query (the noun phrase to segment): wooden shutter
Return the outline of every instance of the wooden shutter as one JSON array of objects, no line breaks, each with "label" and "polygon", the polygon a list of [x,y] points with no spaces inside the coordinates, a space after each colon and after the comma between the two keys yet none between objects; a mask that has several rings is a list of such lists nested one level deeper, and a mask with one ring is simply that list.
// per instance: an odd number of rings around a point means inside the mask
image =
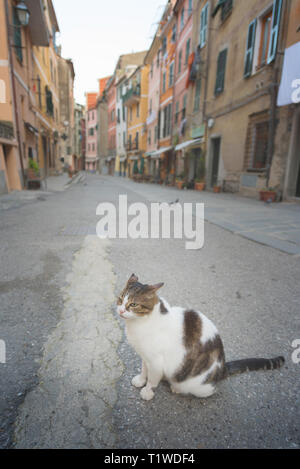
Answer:
[{"label": "wooden shutter", "polygon": [[217,65],[217,72],[215,90],[215,95],[221,94],[224,89],[225,77],[226,62],[227,56],[227,49],[225,49],[219,53]]},{"label": "wooden shutter", "polygon": [[274,0],[273,5],[272,25],[271,30],[269,48],[267,61],[268,65],[270,63],[275,59],[277,47],[278,35],[280,22],[281,8],[282,4],[282,0]]},{"label": "wooden shutter", "polygon": [[253,62],[253,58],[255,43],[255,38],[257,21],[255,18],[255,20],[251,22],[248,28],[247,43],[246,47],[245,62],[244,73],[244,77],[248,77],[251,75]]}]

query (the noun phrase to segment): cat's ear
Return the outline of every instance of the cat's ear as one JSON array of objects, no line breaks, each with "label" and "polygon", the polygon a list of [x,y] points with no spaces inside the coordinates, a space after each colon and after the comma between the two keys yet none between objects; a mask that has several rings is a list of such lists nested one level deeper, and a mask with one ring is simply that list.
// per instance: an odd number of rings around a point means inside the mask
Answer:
[{"label": "cat's ear", "polygon": [[153,292],[155,292],[160,289],[160,288],[164,286],[164,283],[160,283],[153,285],[149,285],[148,289]]},{"label": "cat's ear", "polygon": [[130,283],[134,283],[138,282],[138,277],[133,273],[129,279],[127,283],[128,286]]}]

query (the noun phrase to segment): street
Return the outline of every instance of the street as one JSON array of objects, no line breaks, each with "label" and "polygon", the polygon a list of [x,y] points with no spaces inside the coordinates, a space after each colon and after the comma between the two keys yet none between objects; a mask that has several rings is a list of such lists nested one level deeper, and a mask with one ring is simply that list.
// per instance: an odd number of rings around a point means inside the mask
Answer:
[{"label": "street", "polygon": [[[293,341],[300,338],[299,316],[300,242],[300,204],[267,204],[229,194],[203,193],[151,184],[139,183],[123,178],[86,174],[82,180],[65,190],[47,188],[47,192],[21,202],[0,204],[1,267],[0,274],[0,339],[6,343],[6,363],[0,365],[0,448],[141,448],[164,449],[229,448],[300,448],[299,364],[292,361]],[[286,361],[280,370],[255,372],[236,376],[224,381],[215,395],[206,399],[172,394],[167,383],[161,382],[152,401],[146,403],[130,382],[140,369],[140,359],[126,341],[123,323],[116,313],[117,296],[133,271],[143,283],[165,282],[160,293],[170,304],[199,309],[215,323],[223,339],[227,361],[249,357],[272,357],[283,355]],[[201,250],[185,250],[185,239],[124,239],[102,240],[96,236],[97,207],[100,202],[112,202],[117,208],[119,194],[127,194],[128,204],[139,202],[204,202],[205,206],[205,243]]]}]

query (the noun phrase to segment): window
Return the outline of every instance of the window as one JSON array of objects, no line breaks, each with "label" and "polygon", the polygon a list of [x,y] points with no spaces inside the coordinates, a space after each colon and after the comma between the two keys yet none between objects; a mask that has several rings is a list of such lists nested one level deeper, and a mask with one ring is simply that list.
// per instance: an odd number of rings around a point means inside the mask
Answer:
[{"label": "window", "polygon": [[217,64],[217,71],[215,89],[215,96],[217,96],[222,93],[224,89],[225,79],[226,62],[227,58],[227,49],[225,49],[219,53]]},{"label": "window", "polygon": [[200,107],[200,103],[201,85],[201,79],[197,79],[196,81],[195,92],[194,111],[199,111]]},{"label": "window", "polygon": [[258,169],[262,169],[266,167],[268,151],[269,122],[263,122],[255,125],[255,141],[253,157],[253,162],[252,167]]},{"label": "window", "polygon": [[272,15],[272,11],[271,11],[261,19],[261,33],[259,49],[259,56],[258,61],[257,68],[259,68],[267,63],[269,46],[270,41],[271,27]]},{"label": "window", "polygon": [[118,109],[117,112],[117,123],[120,123],[121,122],[120,109]]},{"label": "window", "polygon": [[38,98],[40,110],[42,107],[42,100],[41,85],[41,81],[39,76],[37,76],[37,86]]},{"label": "window", "polygon": [[151,145],[151,131],[149,128],[148,135],[148,145]]},{"label": "window", "polygon": [[176,24],[174,24],[172,30],[171,42],[174,43],[176,42],[177,28]]},{"label": "window", "polygon": [[126,132],[123,132],[123,146],[127,145],[126,144]]},{"label": "window", "polygon": [[163,56],[164,56],[167,50],[167,38],[165,35],[163,38],[162,52]]},{"label": "window", "polygon": [[179,101],[177,101],[175,107],[175,123],[179,122],[178,121],[179,113]]},{"label": "window", "polygon": [[137,103],[136,108],[136,117],[139,117],[140,111],[140,107],[139,103]]},{"label": "window", "polygon": [[189,0],[188,5],[188,15],[189,17],[192,13],[193,8],[192,10],[192,4],[193,0]]},{"label": "window", "polygon": [[165,107],[162,112],[163,117],[162,122],[162,137],[164,138],[170,135],[171,133],[171,123],[172,109],[172,105],[170,104],[166,106]]},{"label": "window", "polygon": [[173,61],[170,65],[169,72],[169,87],[172,87],[174,83],[174,63]]},{"label": "window", "polygon": [[123,121],[127,120],[126,119],[126,113],[125,106],[123,106]]},{"label": "window", "polygon": [[205,46],[207,37],[208,16],[208,10],[209,6],[208,2],[204,7],[201,12],[200,21],[200,39],[199,43],[201,48]]},{"label": "window", "polygon": [[178,74],[181,73],[182,63],[182,50],[180,50],[178,60]]},{"label": "window", "polygon": [[17,56],[21,63],[23,62],[22,40],[22,31],[21,24],[20,22],[15,8],[13,8],[13,21],[14,29],[13,27],[14,41],[14,48]]},{"label": "window", "polygon": [[185,118],[186,114],[187,98],[187,94],[185,94],[183,100],[182,118],[183,119]]},{"label": "window", "polygon": [[52,97],[52,93],[48,87],[46,85],[45,89],[46,101],[46,110],[47,114],[53,117],[54,115],[54,109]]},{"label": "window", "polygon": [[244,77],[246,77],[250,76],[252,71],[253,57],[254,52],[255,40],[256,25],[257,21],[255,20],[250,23],[248,30],[247,41],[245,60],[244,73]]},{"label": "window", "polygon": [[190,53],[190,49],[191,39],[189,38],[186,43],[186,48],[185,63],[186,65],[188,62],[188,61]]},{"label": "window", "polygon": [[154,143],[156,143],[158,139],[158,128],[159,127],[155,126],[154,133]]},{"label": "window", "polygon": [[132,107],[130,107],[130,122],[132,119]]},{"label": "window", "polygon": [[136,146],[136,149],[140,148],[139,147],[139,132],[136,132],[135,142]]},{"label": "window", "polygon": [[166,89],[166,72],[163,73],[162,89],[162,93],[165,93]]},{"label": "window", "polygon": [[152,113],[152,99],[150,99],[149,104],[149,115],[153,114]]},{"label": "window", "polygon": [[233,6],[233,0],[219,0],[212,14],[213,17],[215,17],[220,8],[221,10],[221,20],[224,21],[228,17],[232,10]]},{"label": "window", "polygon": [[128,149],[131,150],[132,142],[132,137],[133,136],[129,135],[128,144]]},{"label": "window", "polygon": [[157,68],[159,68],[160,62],[160,49],[157,54],[157,61],[156,62]]},{"label": "window", "polygon": [[184,7],[181,12],[180,21],[180,29],[181,31],[184,27],[184,12],[185,14]]}]

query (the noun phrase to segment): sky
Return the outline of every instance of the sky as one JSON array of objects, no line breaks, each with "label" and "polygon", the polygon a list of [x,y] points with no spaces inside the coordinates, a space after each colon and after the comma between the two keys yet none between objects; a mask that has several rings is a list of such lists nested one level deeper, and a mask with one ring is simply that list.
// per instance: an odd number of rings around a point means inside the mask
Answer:
[{"label": "sky", "polygon": [[62,46],[62,56],[73,60],[76,74],[75,81],[75,98],[78,103],[85,104],[85,92],[98,91],[98,79],[112,74],[119,56],[123,54],[147,50],[150,46],[159,21],[167,1],[162,0],[54,0],[53,1],[60,29],[60,36],[59,41]]}]

